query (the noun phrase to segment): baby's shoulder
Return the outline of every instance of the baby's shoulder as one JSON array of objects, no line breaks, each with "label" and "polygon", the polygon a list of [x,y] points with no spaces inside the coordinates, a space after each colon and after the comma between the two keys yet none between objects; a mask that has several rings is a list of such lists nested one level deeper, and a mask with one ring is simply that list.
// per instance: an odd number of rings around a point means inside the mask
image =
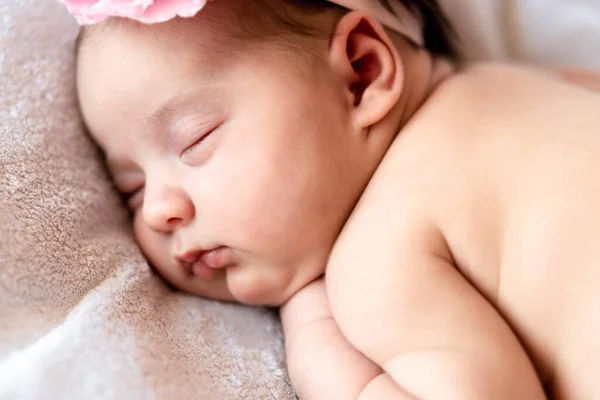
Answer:
[{"label": "baby's shoulder", "polygon": [[452,78],[458,78],[464,80],[479,80],[479,83],[484,82],[490,82],[492,83],[498,79],[539,79],[554,79],[557,75],[550,69],[544,68],[532,65],[513,62],[492,62],[478,62],[468,63],[458,68]]},{"label": "baby's shoulder", "polygon": [[539,111],[550,107],[568,112],[572,108],[588,104],[596,106],[600,99],[600,94],[581,85],[573,84],[573,80],[565,79],[565,75],[559,71],[522,64],[500,63],[491,62],[487,63],[473,63],[460,68],[457,72],[441,84],[430,98],[428,102],[447,104],[451,102],[455,104],[454,108],[465,107],[469,111],[476,109],[480,116],[498,116],[505,112],[510,112],[516,109],[535,115]]},{"label": "baby's shoulder", "polygon": [[[549,141],[550,135],[585,135],[596,131],[600,121],[600,93],[566,78],[557,71],[522,65],[491,63],[478,63],[464,67],[441,83],[426,101],[410,123],[399,132],[401,148],[392,153],[410,159],[409,153],[425,145],[428,152],[438,151],[437,159],[448,161],[449,166],[457,163],[456,157],[441,157],[456,155],[471,158],[476,155],[475,150],[486,151],[497,147],[499,141],[509,147],[513,144],[524,145],[528,143]],[[577,132],[573,132],[572,126],[578,126]],[[463,153],[465,149],[469,149],[468,154]]]},{"label": "baby's shoulder", "polygon": [[548,83],[548,81],[553,81],[558,82],[560,79],[559,75],[552,70],[530,65],[514,63],[484,62],[471,63],[466,64],[458,68],[454,74],[444,81],[443,85],[450,89],[454,89],[459,87],[475,89],[483,87],[490,89],[495,89],[501,92],[515,88],[519,88],[521,84],[532,85]]}]

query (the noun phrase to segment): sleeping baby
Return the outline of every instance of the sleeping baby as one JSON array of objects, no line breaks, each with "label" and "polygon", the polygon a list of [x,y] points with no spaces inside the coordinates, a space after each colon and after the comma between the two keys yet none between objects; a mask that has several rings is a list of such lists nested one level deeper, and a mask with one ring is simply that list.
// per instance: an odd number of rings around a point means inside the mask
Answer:
[{"label": "sleeping baby", "polygon": [[[82,29],[78,46],[78,89],[82,114],[89,131],[104,152],[113,181],[131,208],[137,242],[156,271],[178,289],[205,297],[256,305],[281,306],[290,376],[301,399],[591,399],[600,396],[600,245],[600,178],[600,96],[584,83],[574,84],[575,77],[522,66],[458,63],[450,27],[435,0],[228,0],[163,2],[144,9],[115,5],[108,18],[95,7],[70,6],[82,23],[97,22]],[[170,10],[184,16],[150,25]]]}]

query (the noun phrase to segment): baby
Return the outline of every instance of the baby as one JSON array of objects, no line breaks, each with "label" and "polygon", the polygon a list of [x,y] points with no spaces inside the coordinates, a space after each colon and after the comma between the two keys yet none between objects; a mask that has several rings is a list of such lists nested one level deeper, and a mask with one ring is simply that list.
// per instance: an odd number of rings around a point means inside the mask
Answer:
[{"label": "baby", "polygon": [[290,375],[301,399],[528,399],[589,399],[600,396],[600,283],[600,178],[600,95],[555,74],[531,68],[495,65],[456,66],[450,30],[435,0],[255,0],[213,0],[193,18],[177,18],[154,26],[115,17],[82,30],[78,54],[78,87],[82,113],[92,135],[104,151],[115,185],[126,197],[132,212],[136,239],[156,271],[177,288],[198,295],[256,305],[281,306]]}]

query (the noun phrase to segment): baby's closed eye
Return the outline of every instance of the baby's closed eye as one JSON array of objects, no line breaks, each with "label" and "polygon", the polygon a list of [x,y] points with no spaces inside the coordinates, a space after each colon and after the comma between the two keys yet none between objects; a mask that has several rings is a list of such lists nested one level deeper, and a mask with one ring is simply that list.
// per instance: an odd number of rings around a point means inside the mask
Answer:
[{"label": "baby's closed eye", "polygon": [[220,121],[215,123],[174,135],[176,137],[178,137],[179,146],[181,149],[178,153],[181,161],[186,164],[197,165],[205,163],[214,149],[214,145],[212,136],[225,122]]}]

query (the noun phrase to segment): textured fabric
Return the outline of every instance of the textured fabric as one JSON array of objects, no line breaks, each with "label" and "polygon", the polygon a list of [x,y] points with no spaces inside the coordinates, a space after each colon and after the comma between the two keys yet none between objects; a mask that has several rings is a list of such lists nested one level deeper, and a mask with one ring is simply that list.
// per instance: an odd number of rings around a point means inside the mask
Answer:
[{"label": "textured fabric", "polygon": [[512,0],[512,20],[506,29],[512,31],[516,41],[512,47],[512,54],[515,58],[533,62],[537,64],[552,66],[574,66],[592,68],[600,71],[600,19],[600,0]]},{"label": "textured fabric", "polygon": [[0,399],[295,399],[286,374],[281,328],[276,313],[264,309],[222,304],[176,293],[151,272],[133,241],[127,215],[104,172],[98,152],[83,130],[77,107],[74,86],[73,44],[78,28],[63,6],[54,0],[1,0],[0,5]]},{"label": "textured fabric", "polygon": [[460,37],[461,49],[468,60],[517,60],[552,67],[574,66],[600,70],[600,19],[600,0],[439,0],[456,27]]}]

